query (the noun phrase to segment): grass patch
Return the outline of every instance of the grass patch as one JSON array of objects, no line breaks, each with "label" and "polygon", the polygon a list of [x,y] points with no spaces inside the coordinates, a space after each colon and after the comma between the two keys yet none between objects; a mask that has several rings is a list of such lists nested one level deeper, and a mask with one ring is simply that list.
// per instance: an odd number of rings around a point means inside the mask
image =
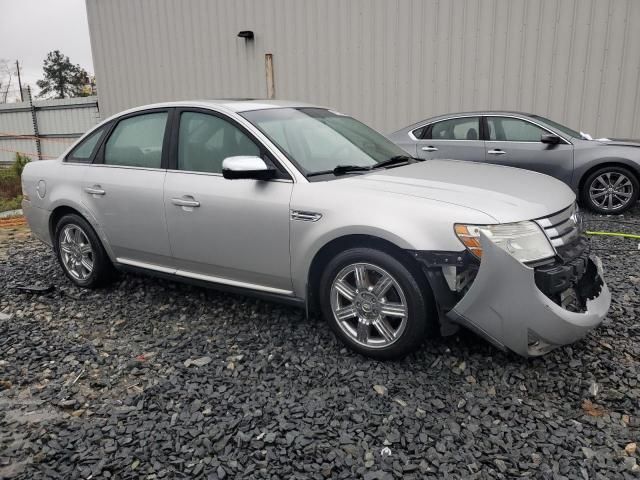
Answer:
[{"label": "grass patch", "polygon": [[8,199],[4,199],[0,198],[0,212],[14,210],[22,208],[21,206],[22,198],[22,194],[15,197]]}]

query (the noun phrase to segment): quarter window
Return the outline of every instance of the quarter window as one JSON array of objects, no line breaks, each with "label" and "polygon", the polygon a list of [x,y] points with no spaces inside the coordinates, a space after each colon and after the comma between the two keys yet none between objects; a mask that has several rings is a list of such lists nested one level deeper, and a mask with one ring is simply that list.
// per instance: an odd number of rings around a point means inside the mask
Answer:
[{"label": "quarter window", "polygon": [[74,148],[68,156],[66,161],[79,162],[88,162],[91,158],[99,142],[104,134],[106,128],[101,127],[90,135]]},{"label": "quarter window", "polygon": [[417,139],[421,139],[426,131],[428,127],[424,126],[422,127],[421,127],[412,131],[413,136]]},{"label": "quarter window", "polygon": [[179,131],[178,152],[178,169],[186,171],[217,173],[222,173],[222,163],[225,158],[236,156],[260,156],[260,148],[245,134],[237,127],[228,121],[213,115],[195,112],[185,112],[181,114]]},{"label": "quarter window", "polygon": [[104,164],[115,165],[151,168],[161,168],[161,163],[163,142],[168,113],[163,111],[155,113],[143,114],[121,120],[117,125],[107,142],[105,147]]},{"label": "quarter window", "polygon": [[431,130],[431,139],[436,140],[479,140],[479,117],[465,117],[463,118],[458,118],[441,121],[432,125]]},{"label": "quarter window", "polygon": [[540,142],[541,136],[549,132],[527,121],[515,118],[501,117],[487,117],[489,140],[494,141],[529,142]]}]

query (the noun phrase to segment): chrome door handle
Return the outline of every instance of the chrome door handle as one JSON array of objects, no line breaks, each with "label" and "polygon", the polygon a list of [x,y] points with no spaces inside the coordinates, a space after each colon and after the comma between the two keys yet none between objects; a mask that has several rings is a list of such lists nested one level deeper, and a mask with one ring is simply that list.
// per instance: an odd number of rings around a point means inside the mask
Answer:
[{"label": "chrome door handle", "polygon": [[422,147],[421,150],[427,152],[431,152],[438,151],[438,148],[431,146],[425,146],[427,147]]},{"label": "chrome door handle", "polygon": [[94,185],[91,187],[85,187],[84,189],[86,193],[93,195],[105,195],[105,193],[106,193],[104,189],[102,189],[100,185]]},{"label": "chrome door handle", "polygon": [[500,149],[495,149],[487,151],[488,154],[497,155],[502,155],[506,153],[506,152]]},{"label": "chrome door handle", "polygon": [[177,206],[186,207],[199,207],[201,203],[195,200],[184,197],[182,198],[173,198],[171,199],[173,204]]}]

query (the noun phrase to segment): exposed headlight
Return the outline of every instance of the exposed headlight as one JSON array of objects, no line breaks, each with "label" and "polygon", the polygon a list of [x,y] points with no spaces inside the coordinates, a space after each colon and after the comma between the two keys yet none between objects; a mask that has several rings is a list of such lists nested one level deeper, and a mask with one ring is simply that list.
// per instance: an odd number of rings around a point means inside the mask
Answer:
[{"label": "exposed headlight", "polygon": [[473,225],[455,224],[455,233],[468,250],[478,258],[482,257],[482,247],[480,243],[480,232],[482,232],[498,246],[518,260],[524,262],[536,261],[552,257],[556,254],[542,229],[535,222],[529,221],[515,223],[491,225]]}]

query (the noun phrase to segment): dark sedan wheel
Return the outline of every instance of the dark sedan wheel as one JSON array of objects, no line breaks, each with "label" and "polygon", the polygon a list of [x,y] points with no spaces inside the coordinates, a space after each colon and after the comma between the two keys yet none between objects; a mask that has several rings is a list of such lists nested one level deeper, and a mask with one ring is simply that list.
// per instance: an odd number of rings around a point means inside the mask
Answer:
[{"label": "dark sedan wheel", "polygon": [[366,248],[356,248],[339,253],[327,266],[320,280],[320,301],[323,314],[334,331],[344,343],[362,354],[379,359],[389,359],[403,356],[418,348],[424,339],[431,322],[436,322],[433,300],[427,285],[407,265],[385,252]]},{"label": "dark sedan wheel", "polygon": [[590,174],[584,183],[582,194],[584,203],[592,210],[598,213],[605,214],[619,214],[629,209],[636,203],[640,189],[637,178],[632,172],[624,167],[604,167]]},{"label": "dark sedan wheel", "polygon": [[76,214],[69,214],[62,217],[56,225],[54,234],[56,254],[66,276],[76,285],[87,288],[93,288],[106,283],[113,278],[114,269],[99,239],[93,229],[85,219]]}]

